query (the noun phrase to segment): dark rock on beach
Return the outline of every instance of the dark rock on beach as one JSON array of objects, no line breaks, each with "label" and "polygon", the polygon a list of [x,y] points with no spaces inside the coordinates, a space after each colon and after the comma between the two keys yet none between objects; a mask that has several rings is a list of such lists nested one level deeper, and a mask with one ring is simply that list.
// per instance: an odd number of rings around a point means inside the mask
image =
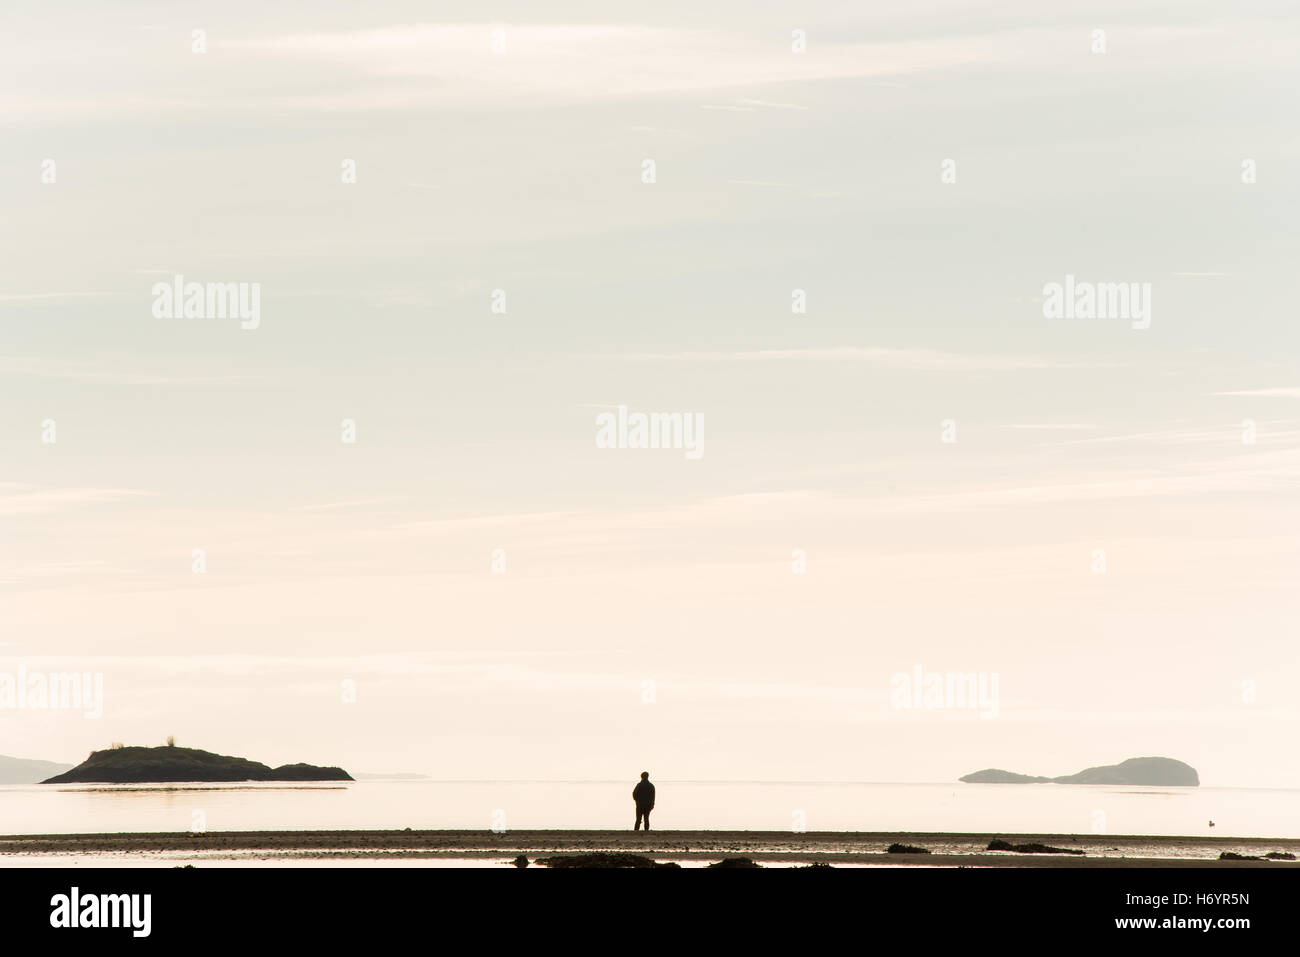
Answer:
[{"label": "dark rock on beach", "polygon": [[675,862],[657,862],[647,856],[624,852],[591,852],[582,854],[564,855],[535,859],[537,865],[560,869],[589,868],[605,869],[610,868],[680,868]]},{"label": "dark rock on beach", "polygon": [[1265,858],[1257,855],[1242,855],[1234,852],[1224,851],[1219,856],[1219,860],[1233,860],[1237,861],[1252,860],[1262,860]]},{"label": "dark rock on beach", "polygon": [[761,868],[762,866],[745,857],[733,857],[707,865],[708,868],[747,869]]},{"label": "dark rock on beach", "polygon": [[1084,855],[1084,851],[1080,849],[1066,849],[1033,842],[1021,844],[1013,844],[1001,839],[993,839],[988,845],[986,849],[990,851],[1006,851],[1025,854],[1060,854]]},{"label": "dark rock on beach", "polygon": [[1263,858],[1270,860],[1276,860],[1295,861],[1296,857],[1295,853],[1274,851],[1265,854]]},{"label": "dark rock on beach", "polygon": [[898,843],[894,843],[888,846],[887,853],[893,854],[931,854],[930,850],[920,847]]},{"label": "dark rock on beach", "polygon": [[349,781],[354,779],[339,767],[321,767],[305,764],[284,765],[274,769],[255,761],[194,749],[166,746],[153,748],[141,747],[125,747],[93,752],[82,764],[41,782],[47,784],[279,781]]}]

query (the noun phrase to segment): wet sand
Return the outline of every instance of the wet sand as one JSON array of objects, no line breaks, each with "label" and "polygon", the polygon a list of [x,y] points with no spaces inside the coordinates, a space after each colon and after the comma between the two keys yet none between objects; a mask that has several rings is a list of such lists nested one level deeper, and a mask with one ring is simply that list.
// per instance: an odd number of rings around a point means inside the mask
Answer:
[{"label": "wet sand", "polygon": [[[1280,850],[1300,855],[1300,840],[1291,839],[992,833],[988,834],[851,832],[670,831],[527,830],[495,834],[489,831],[399,831],[237,831],[0,836],[0,866],[18,866],[34,857],[53,858],[72,856],[109,866],[125,858],[153,858],[166,865],[179,855],[188,860],[245,861],[251,865],[264,861],[334,862],[383,860],[506,861],[522,853],[530,858],[552,854],[607,850],[638,853],[663,861],[711,861],[740,856],[775,864],[826,862],[830,864],[949,867],[1065,867],[1076,868],[1157,867],[1294,867],[1295,861],[1220,861],[1223,850],[1251,856]],[[1016,843],[1036,843],[1085,851],[1085,855],[990,852],[985,848],[995,836]],[[886,848],[894,842],[931,849],[931,854],[888,854]]]}]

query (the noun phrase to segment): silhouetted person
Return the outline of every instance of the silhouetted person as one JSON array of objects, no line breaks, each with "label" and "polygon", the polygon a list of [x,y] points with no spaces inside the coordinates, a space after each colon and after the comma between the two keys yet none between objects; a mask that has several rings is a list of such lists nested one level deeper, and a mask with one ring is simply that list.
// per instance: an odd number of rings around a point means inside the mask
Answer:
[{"label": "silhouetted person", "polygon": [[636,821],[634,825],[634,831],[639,829],[643,820],[646,832],[650,829],[649,817],[655,803],[655,787],[649,780],[649,772],[642,772],[640,781],[635,787],[632,793],[636,808]]}]

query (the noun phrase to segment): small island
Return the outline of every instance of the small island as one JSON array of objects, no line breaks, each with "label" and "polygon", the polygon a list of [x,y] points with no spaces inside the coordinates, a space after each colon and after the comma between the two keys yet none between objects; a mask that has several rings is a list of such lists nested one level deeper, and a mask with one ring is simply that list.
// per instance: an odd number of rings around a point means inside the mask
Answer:
[{"label": "small island", "polygon": [[1006,784],[1045,783],[1099,785],[1120,785],[1174,787],[1199,787],[1199,777],[1196,770],[1184,762],[1164,757],[1140,757],[1127,759],[1119,764],[1088,768],[1075,774],[1056,777],[1032,776],[993,768],[977,771],[959,778],[960,782]]},{"label": "small island", "polygon": [[81,764],[65,772],[46,779],[43,784],[205,782],[279,781],[353,781],[352,776],[339,767],[322,767],[298,763],[273,768],[255,761],[169,745],[158,747],[116,747],[94,752]]}]

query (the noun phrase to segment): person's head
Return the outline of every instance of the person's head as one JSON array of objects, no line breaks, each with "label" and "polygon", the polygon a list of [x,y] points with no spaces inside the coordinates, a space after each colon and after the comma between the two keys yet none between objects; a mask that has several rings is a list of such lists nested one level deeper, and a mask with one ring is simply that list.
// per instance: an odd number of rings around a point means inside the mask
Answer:
[{"label": "person's head", "polygon": [[640,776],[642,780],[648,780],[649,776],[648,771],[643,771]]}]

